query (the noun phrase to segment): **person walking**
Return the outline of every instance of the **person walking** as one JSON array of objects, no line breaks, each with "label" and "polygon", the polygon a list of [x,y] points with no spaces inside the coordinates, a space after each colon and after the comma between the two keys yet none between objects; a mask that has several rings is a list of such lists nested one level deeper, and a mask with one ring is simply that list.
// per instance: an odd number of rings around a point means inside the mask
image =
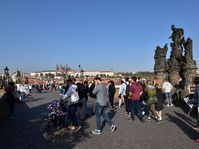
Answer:
[{"label": "person walking", "polygon": [[111,120],[105,112],[107,108],[108,100],[108,91],[106,85],[103,83],[102,82],[101,78],[97,77],[96,77],[94,81],[95,81],[95,87],[93,91],[93,94],[96,94],[97,98],[96,103],[96,109],[95,107],[96,113],[95,111],[96,117],[96,127],[97,127],[96,129],[92,131],[92,133],[97,135],[101,134],[101,116],[103,117],[105,121],[109,124],[111,128],[111,132],[114,132],[116,130],[116,126]]},{"label": "person walking", "polygon": [[156,86],[156,90],[157,104],[156,108],[158,116],[159,116],[159,121],[162,121],[162,110],[164,109],[163,102],[164,99],[161,86],[160,83],[161,82],[157,82],[155,86]]},{"label": "person walking", "polygon": [[138,82],[137,81],[137,77],[132,77],[132,83],[129,90],[130,105],[131,115],[131,119],[129,120],[134,121],[135,119],[135,112],[137,112],[140,120],[142,121],[140,122],[144,122],[144,118],[142,117],[144,117],[142,113],[141,101],[140,98],[143,91],[143,89],[140,83]]},{"label": "person walking", "polygon": [[130,116],[131,111],[130,113],[129,102],[130,102],[129,99],[130,101],[129,96],[130,82],[128,77],[125,77],[125,82],[124,82],[126,86],[124,87],[126,87],[125,90],[124,100],[125,104],[126,116],[127,114],[129,118]]},{"label": "person walking", "polygon": [[148,84],[146,88],[147,92],[147,98],[148,96],[147,103],[147,104],[149,108],[149,115],[147,119],[150,120],[152,116],[153,116],[155,120],[159,123],[163,121],[160,120],[160,118],[155,108],[155,104],[157,103],[157,96],[156,89],[154,83],[154,81],[150,80],[149,79]]},{"label": "person walking", "polygon": [[109,82],[108,91],[108,95],[110,104],[112,109],[115,109],[114,98],[116,90],[115,85],[113,81],[114,80],[110,80]]}]

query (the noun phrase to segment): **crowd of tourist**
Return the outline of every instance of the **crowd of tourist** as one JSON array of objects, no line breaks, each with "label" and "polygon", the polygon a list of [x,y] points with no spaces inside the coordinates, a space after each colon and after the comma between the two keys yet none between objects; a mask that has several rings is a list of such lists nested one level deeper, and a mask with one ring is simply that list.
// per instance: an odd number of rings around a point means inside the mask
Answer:
[{"label": "crowd of tourist", "polygon": [[[149,80],[143,80],[139,78],[133,76],[131,79],[127,77],[121,80],[118,91],[113,80],[109,80],[108,82],[104,82],[101,78],[97,77],[89,85],[88,81],[78,82],[74,79],[69,78],[64,86],[60,87],[60,92],[61,102],[67,103],[68,109],[68,117],[71,121],[70,125],[68,125],[68,128],[77,131],[81,129],[81,125],[77,118],[84,120],[88,116],[87,103],[89,98],[95,102],[93,109],[93,113],[95,113],[96,119],[96,128],[92,132],[93,134],[98,135],[102,133],[101,122],[101,116],[110,126],[111,133],[118,129],[107,114],[106,111],[110,106],[110,110],[117,110],[117,108],[125,108],[125,113],[128,117],[129,121],[133,124],[136,116],[143,124],[147,120],[149,121],[154,120],[159,124],[163,122],[162,111],[164,109],[164,105],[167,107],[173,106],[172,95],[173,87],[169,81],[165,79],[162,84],[157,79]],[[9,118],[13,118],[15,114],[14,111],[14,94],[15,90],[14,85],[11,81],[5,89],[5,93],[9,108]],[[194,102],[199,112],[199,77],[196,77],[194,81],[196,88],[194,95]],[[32,87],[25,85],[19,85],[16,89],[19,95],[24,94],[27,96],[31,93]],[[199,131],[199,116],[198,116],[196,125],[192,128]],[[114,100],[118,97],[118,103]],[[79,115],[77,115],[77,111],[79,108]],[[199,143],[199,139],[194,141]]]}]

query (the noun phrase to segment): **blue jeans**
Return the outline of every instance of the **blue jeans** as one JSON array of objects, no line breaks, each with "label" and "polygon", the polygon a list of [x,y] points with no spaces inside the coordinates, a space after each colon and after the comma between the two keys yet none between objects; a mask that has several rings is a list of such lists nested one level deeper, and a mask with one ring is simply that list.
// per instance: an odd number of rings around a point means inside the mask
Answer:
[{"label": "blue jeans", "polygon": [[166,103],[168,104],[172,104],[172,97],[171,93],[165,93]]},{"label": "blue jeans", "polygon": [[95,111],[96,113],[96,120],[97,130],[101,130],[101,115],[104,119],[104,121],[105,119],[107,123],[111,126],[113,124],[111,120],[105,112],[107,108],[107,106],[102,106],[98,103],[96,103]]},{"label": "blue jeans", "polygon": [[135,120],[135,111],[136,113],[139,117],[141,121],[143,118],[142,112],[141,101],[139,100],[131,100],[133,99],[129,100],[130,101],[130,105],[131,117],[132,120]]},{"label": "blue jeans", "polygon": [[78,126],[78,121],[77,120],[76,113],[78,105],[78,103],[74,104],[73,104],[69,106],[68,114],[69,118],[72,122],[73,127],[74,126]]}]

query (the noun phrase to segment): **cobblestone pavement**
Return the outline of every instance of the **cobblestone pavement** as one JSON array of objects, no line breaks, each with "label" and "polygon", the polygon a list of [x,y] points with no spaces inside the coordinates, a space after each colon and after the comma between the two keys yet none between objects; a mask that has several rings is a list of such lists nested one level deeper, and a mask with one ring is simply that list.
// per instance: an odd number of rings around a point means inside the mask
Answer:
[{"label": "cobblestone pavement", "polygon": [[[163,114],[164,123],[158,124],[152,120],[141,123],[137,118],[134,123],[130,122],[126,116],[123,108],[118,109],[115,111],[107,111],[118,128],[115,132],[111,133],[110,128],[107,124],[103,125],[102,135],[92,135],[91,131],[95,128],[95,116],[91,116],[84,122],[82,122],[82,129],[75,133],[71,130],[63,128],[57,130],[52,127],[48,132],[45,128],[45,124],[43,120],[44,115],[46,115],[46,107],[52,100],[59,99],[59,96],[57,92],[53,91],[54,92],[47,92],[39,94],[33,94],[33,99],[25,103],[15,104],[16,117],[14,119],[4,120],[0,120],[0,148],[5,149],[46,149],[44,148],[53,149],[72,149],[70,148],[79,149],[147,149],[199,149],[199,144],[195,143],[191,140],[199,138],[199,133],[192,129],[192,127],[196,120],[190,117],[179,107],[165,107]],[[93,102],[89,101],[90,108]]]}]

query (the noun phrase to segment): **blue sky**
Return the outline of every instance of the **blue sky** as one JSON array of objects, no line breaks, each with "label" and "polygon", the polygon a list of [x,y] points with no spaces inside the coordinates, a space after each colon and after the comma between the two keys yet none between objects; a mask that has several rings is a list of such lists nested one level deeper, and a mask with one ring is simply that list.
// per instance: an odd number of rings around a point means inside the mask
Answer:
[{"label": "blue sky", "polygon": [[[177,27],[184,28],[185,34],[185,38],[191,37],[193,41],[193,50],[194,58],[199,64],[199,21],[198,16],[199,12],[198,8],[199,4],[198,0],[116,0],[0,0],[0,50],[1,54],[0,61],[0,72],[3,72],[3,67],[8,66],[11,72],[19,69],[23,72],[28,72],[44,70],[55,69],[56,64],[68,65],[77,70],[79,64],[86,70],[112,70],[116,72],[121,71],[126,71],[130,72],[137,71],[153,71],[154,61],[153,57],[157,45],[163,47],[166,42],[170,44],[171,40],[169,38],[172,32],[170,27],[173,23]],[[168,57],[171,49],[169,46]]]}]

